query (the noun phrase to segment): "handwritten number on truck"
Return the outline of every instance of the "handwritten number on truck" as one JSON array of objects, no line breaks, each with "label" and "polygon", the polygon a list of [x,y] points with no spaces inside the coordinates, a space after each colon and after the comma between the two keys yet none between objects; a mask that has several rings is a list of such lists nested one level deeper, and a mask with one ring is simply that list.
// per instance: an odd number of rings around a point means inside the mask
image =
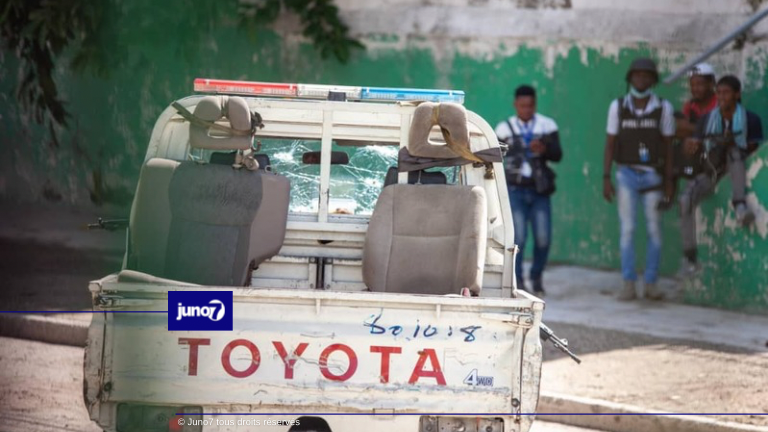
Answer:
[{"label": "handwritten number on truck", "polygon": [[[372,315],[363,322],[364,327],[370,328],[369,334],[376,335],[390,334],[393,336],[397,336],[401,334],[405,328],[404,326],[399,324],[388,326],[379,323],[382,317],[381,311],[378,315]],[[411,334],[413,339],[421,337],[430,338],[443,334],[447,337],[454,336],[453,327],[449,326],[441,329],[430,324],[423,326],[417,319],[413,332],[407,334]],[[464,342],[472,342],[476,340],[475,332],[483,327],[475,325],[464,326],[458,329],[464,337]]]}]

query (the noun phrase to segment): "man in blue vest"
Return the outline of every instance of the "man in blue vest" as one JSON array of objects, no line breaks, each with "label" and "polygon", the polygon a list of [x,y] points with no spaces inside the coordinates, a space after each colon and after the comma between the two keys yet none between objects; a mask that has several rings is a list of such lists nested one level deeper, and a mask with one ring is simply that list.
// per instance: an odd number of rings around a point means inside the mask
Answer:
[{"label": "man in blue vest", "polygon": [[[603,195],[608,202],[617,197],[621,229],[620,240],[622,276],[624,283],[618,299],[625,301],[637,298],[635,283],[637,279],[633,239],[637,208],[640,204],[644,210],[648,240],[644,280],[644,296],[655,301],[664,297],[656,286],[662,243],[659,206],[663,199],[667,204],[673,195],[673,153],[672,140],[675,134],[675,121],[672,105],[654,94],[652,88],[658,81],[658,71],[654,61],[647,58],[638,58],[633,61],[626,76],[630,89],[628,94],[612,102],[609,109],[603,168]],[[618,190],[614,189],[610,174],[614,160],[617,164],[616,175]]]},{"label": "man in blue vest", "polygon": [[499,123],[495,130],[497,137],[508,144],[509,148],[505,156],[505,172],[514,224],[515,242],[521,250],[516,254],[515,267],[515,274],[518,289],[527,290],[523,277],[522,263],[526,240],[528,223],[530,223],[534,239],[533,261],[530,271],[534,294],[541,297],[545,294],[542,277],[547,260],[551,241],[551,213],[550,196],[555,190],[554,178],[555,174],[548,165],[548,161],[557,162],[561,160],[562,154],[557,125],[552,119],[536,112],[536,93],[534,88],[528,85],[522,85],[515,90],[514,108],[517,114]]}]

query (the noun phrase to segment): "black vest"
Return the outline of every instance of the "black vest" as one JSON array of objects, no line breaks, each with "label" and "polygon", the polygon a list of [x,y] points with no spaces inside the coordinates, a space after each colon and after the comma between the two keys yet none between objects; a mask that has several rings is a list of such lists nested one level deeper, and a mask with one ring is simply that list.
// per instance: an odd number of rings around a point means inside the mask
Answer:
[{"label": "black vest", "polygon": [[660,100],[659,106],[649,114],[638,117],[631,109],[624,104],[624,98],[619,98],[619,130],[614,149],[614,160],[619,164],[637,165],[660,166],[663,158],[663,136],[660,129],[662,112],[663,100]]},{"label": "black vest", "polygon": [[[538,194],[549,195],[555,192],[556,188],[555,183],[555,173],[548,165],[543,156],[539,156],[527,157],[530,151],[525,143],[522,135],[515,133],[511,123],[507,119],[507,124],[511,132],[511,136],[505,140],[509,147],[504,157],[505,176],[508,185],[520,187],[533,188]],[[522,176],[521,170],[523,165],[527,161],[531,168],[531,175],[527,177]],[[545,139],[545,137],[539,134],[534,134],[533,139]]]}]

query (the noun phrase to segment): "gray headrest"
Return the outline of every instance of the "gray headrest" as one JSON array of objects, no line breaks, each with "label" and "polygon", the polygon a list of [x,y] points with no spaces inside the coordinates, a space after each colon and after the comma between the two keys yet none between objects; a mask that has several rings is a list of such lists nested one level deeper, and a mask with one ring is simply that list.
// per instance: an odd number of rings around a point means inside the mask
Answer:
[{"label": "gray headrest", "polygon": [[251,148],[253,138],[250,132],[252,128],[250,111],[246,101],[240,97],[214,96],[207,96],[200,101],[195,108],[194,115],[203,120],[211,122],[216,122],[222,119],[227,119],[229,123],[218,123],[239,132],[235,134],[214,128],[210,128],[194,123],[190,123],[190,144],[192,148],[220,150],[245,150]]},{"label": "gray headrest", "polygon": [[[451,103],[438,103],[426,102],[419,105],[414,112],[409,134],[408,153],[414,156],[427,158],[450,159],[462,157],[468,160],[478,160],[476,156],[471,153],[466,111],[462,105]],[[439,125],[446,144],[429,141],[429,135],[434,125]]]}]

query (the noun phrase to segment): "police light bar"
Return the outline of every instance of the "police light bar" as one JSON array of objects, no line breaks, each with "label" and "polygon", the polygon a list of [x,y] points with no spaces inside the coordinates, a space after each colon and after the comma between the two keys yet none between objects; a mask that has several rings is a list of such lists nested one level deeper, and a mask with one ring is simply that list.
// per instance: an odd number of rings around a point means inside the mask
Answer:
[{"label": "police light bar", "polygon": [[206,79],[199,78],[194,80],[194,91],[206,93],[278,97],[293,97],[313,99],[327,99],[330,92],[344,93],[347,100],[355,100],[377,102],[419,101],[444,102],[451,102],[463,104],[465,93],[460,90],[446,90],[368,87],[340,86],[311,84],[292,84]]},{"label": "police light bar", "polygon": [[339,86],[319,85],[314,85],[298,84],[298,96],[304,98],[310,98],[327,99],[330,91],[346,94],[346,99],[351,100],[359,100],[361,97],[362,87]]},{"label": "police light bar", "polygon": [[229,94],[252,95],[275,96],[297,96],[297,85],[293,84],[287,84],[225,80],[205,79],[197,78],[194,82],[194,91],[208,93]]},{"label": "police light bar", "polygon": [[367,87],[362,90],[362,100],[392,101],[419,101],[442,102],[450,102],[463,103],[464,99],[464,92],[459,90],[442,90],[420,89]]}]

